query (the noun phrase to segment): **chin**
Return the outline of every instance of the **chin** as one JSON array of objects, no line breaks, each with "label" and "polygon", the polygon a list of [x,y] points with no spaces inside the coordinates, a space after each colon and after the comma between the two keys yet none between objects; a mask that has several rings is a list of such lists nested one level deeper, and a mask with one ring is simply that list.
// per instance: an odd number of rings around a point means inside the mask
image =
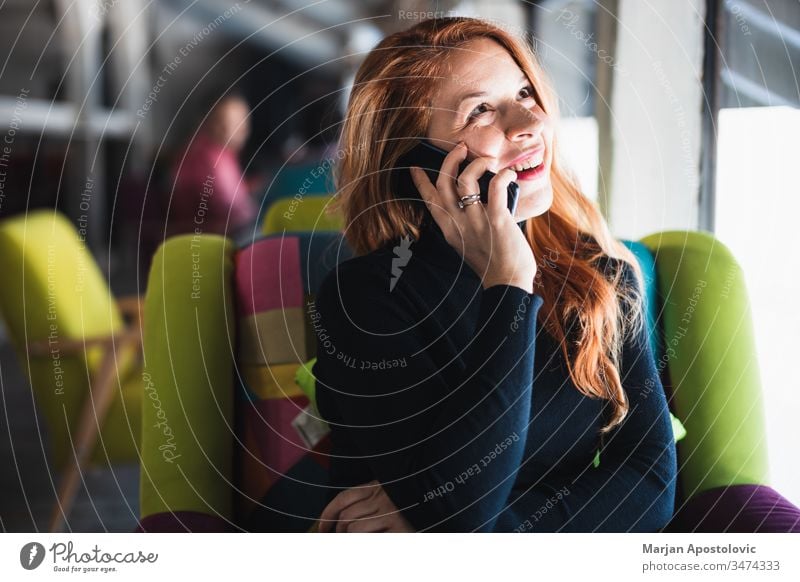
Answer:
[{"label": "chin", "polygon": [[529,218],[541,215],[549,209],[552,203],[553,197],[552,185],[549,181],[531,192],[527,192],[522,191],[520,197],[515,218],[519,221],[525,220]]}]

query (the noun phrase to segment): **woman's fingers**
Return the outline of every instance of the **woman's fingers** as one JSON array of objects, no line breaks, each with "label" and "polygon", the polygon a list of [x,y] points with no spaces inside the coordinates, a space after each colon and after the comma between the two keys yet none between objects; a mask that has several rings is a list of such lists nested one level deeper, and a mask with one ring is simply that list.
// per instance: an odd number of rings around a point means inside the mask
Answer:
[{"label": "woman's fingers", "polygon": [[463,140],[445,156],[438,174],[436,186],[439,191],[448,196],[451,196],[455,194],[453,186],[456,180],[459,176],[459,166],[463,160],[465,160],[468,154],[468,148]]},{"label": "woman's fingers", "polygon": [[351,496],[345,496],[346,491],[339,494],[326,508],[320,518],[319,531],[340,533],[349,532],[414,532],[413,528],[394,504],[378,481],[373,480],[360,488],[371,492],[366,498],[361,498],[345,507],[338,507],[348,502]]},{"label": "woman's fingers", "polygon": [[391,507],[391,510],[379,511],[376,515],[350,522],[346,529],[347,533],[385,532],[396,533],[411,533],[416,531],[405,518],[402,513]]},{"label": "woman's fingers", "polygon": [[349,531],[349,526],[353,523],[366,519],[381,513],[378,506],[374,503],[371,503],[371,498],[356,503],[342,511],[339,516],[339,519],[336,525],[336,532],[341,533]]},{"label": "woman's fingers", "polygon": [[340,512],[351,505],[367,498],[374,494],[376,481],[372,481],[366,484],[348,489],[338,494],[325,508],[319,518],[319,531],[324,532],[329,531],[333,529],[333,521],[339,519]]},{"label": "woman's fingers", "polygon": [[458,197],[471,194],[479,193],[479,188],[478,179],[488,170],[489,160],[486,158],[476,158],[470,162],[459,176],[457,185]]},{"label": "woman's fingers", "polygon": [[415,185],[431,211],[435,209],[440,212],[444,209],[450,210],[454,205],[452,197],[447,196],[432,183],[426,172],[416,166],[412,166],[409,170]]},{"label": "woman's fingers", "polygon": [[376,515],[376,516],[358,520],[349,523],[344,531],[351,533],[374,533],[386,531],[390,529],[392,515]]},{"label": "woman's fingers", "polygon": [[411,166],[410,170],[414,183],[432,216],[444,233],[450,229],[453,213],[459,210],[457,206],[457,202],[453,197],[445,195],[438,190],[432,183],[426,173],[420,168]]},{"label": "woman's fingers", "polygon": [[514,170],[506,168],[500,171],[490,182],[489,186],[487,210],[490,216],[500,217],[502,212],[508,213],[508,185],[515,180],[517,175]]},{"label": "woman's fingers", "polygon": [[379,508],[379,506],[375,500],[375,497],[369,497],[369,498],[361,500],[351,505],[340,512],[339,517],[339,521],[351,521],[371,515],[377,512]]}]

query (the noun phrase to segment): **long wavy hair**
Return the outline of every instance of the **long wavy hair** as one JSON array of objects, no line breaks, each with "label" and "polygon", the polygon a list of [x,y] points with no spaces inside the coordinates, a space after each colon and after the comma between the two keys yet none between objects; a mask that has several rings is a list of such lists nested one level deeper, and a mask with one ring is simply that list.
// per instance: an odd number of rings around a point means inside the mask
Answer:
[{"label": "long wavy hair", "polygon": [[[530,45],[510,33],[483,20],[461,16],[426,20],[383,39],[367,56],[356,73],[340,135],[338,161],[332,172],[336,194],[330,211],[341,212],[346,222],[345,238],[356,255],[369,253],[409,233],[418,239],[427,209],[406,198],[394,199],[389,171],[403,154],[416,144],[415,138],[426,135],[436,83],[447,72],[441,69],[450,52],[477,38],[490,38],[503,46],[529,78],[543,110],[555,120],[558,114],[557,98]],[[619,368],[625,333],[640,331],[643,324],[642,303],[642,273],[633,253],[613,237],[598,207],[582,193],[576,180],[560,161],[555,135],[550,175],[554,200],[546,213],[526,220],[525,233],[537,261],[536,292],[545,299],[538,320],[561,346],[573,384],[587,397],[609,400],[610,418],[600,431],[603,435],[622,422],[628,411],[628,402],[621,384]],[[598,269],[597,260],[607,257],[620,260],[613,264],[629,263],[637,277],[637,288],[623,287],[623,269]]]}]

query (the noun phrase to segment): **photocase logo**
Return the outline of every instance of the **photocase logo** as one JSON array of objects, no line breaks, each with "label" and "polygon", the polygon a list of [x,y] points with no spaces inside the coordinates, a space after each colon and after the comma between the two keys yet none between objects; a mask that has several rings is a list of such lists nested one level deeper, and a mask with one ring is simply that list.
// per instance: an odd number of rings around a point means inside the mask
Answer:
[{"label": "photocase logo", "polygon": [[412,242],[412,238],[408,233],[400,239],[400,244],[394,247],[393,251],[396,257],[392,259],[392,277],[390,281],[390,292],[393,290],[402,272],[401,268],[407,265],[412,255],[410,248],[409,248]]},{"label": "photocase logo", "polygon": [[27,570],[32,570],[37,568],[43,561],[45,557],[45,549],[42,544],[35,542],[30,542],[23,546],[20,552],[20,562],[23,568]]}]

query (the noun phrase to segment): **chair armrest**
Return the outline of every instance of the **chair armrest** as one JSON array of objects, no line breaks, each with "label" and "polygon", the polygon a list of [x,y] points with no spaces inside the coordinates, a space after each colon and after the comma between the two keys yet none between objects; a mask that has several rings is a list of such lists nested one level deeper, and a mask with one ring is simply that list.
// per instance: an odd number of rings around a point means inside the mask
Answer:
[{"label": "chair armrest", "polygon": [[130,323],[125,329],[117,334],[84,338],[58,338],[52,341],[48,340],[34,340],[27,343],[27,352],[34,357],[44,357],[49,355],[55,345],[60,354],[67,355],[77,355],[90,348],[98,346],[109,348],[116,344],[127,340],[132,334],[141,337],[141,325],[144,309],[144,299],[137,295],[131,296],[124,296],[116,299],[119,310]]},{"label": "chair armrest", "polygon": [[45,357],[51,354],[54,345],[60,355],[74,355],[79,354],[89,348],[100,346],[108,349],[119,343],[126,342],[129,337],[133,335],[140,336],[140,330],[138,328],[130,328],[118,334],[79,339],[75,338],[59,338],[51,342],[50,340],[35,340],[27,343],[27,347],[28,353],[34,357]]},{"label": "chair armrest", "polygon": [[137,322],[142,320],[144,311],[144,298],[138,295],[132,295],[130,296],[124,296],[116,298],[117,305],[121,313],[134,324]]}]

